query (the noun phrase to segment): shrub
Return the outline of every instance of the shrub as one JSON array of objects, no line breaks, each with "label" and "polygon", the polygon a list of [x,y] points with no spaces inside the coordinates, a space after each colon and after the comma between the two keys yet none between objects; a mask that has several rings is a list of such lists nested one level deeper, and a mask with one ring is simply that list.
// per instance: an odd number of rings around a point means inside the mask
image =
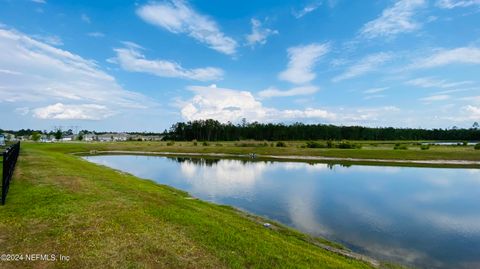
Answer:
[{"label": "shrub", "polygon": [[198,145],[197,141],[194,141],[193,144],[193,146],[197,146]]},{"label": "shrub", "polygon": [[475,150],[480,150],[480,143],[477,143],[474,147]]},{"label": "shrub", "polygon": [[340,142],[337,146],[338,148],[343,149],[348,149],[361,148],[361,145],[359,145],[353,144],[348,141],[344,141]]},{"label": "shrub", "polygon": [[205,141],[201,144],[204,146],[209,146],[209,143],[206,141]]},{"label": "shrub", "polygon": [[169,141],[169,143],[168,141],[166,145],[169,146],[173,146],[175,143],[173,141]]},{"label": "shrub", "polygon": [[246,142],[245,142],[240,142],[242,143],[235,143],[234,145],[238,147],[268,147],[269,145],[269,144],[265,142],[263,143]]},{"label": "shrub", "polygon": [[408,148],[409,147],[405,144],[401,144],[397,143],[396,145],[395,143],[394,150],[407,150]]},{"label": "shrub", "polygon": [[31,135],[31,139],[36,142],[40,140],[41,136],[42,135],[37,132],[35,132]]},{"label": "shrub", "polygon": [[422,144],[420,147],[421,150],[429,150],[430,149],[430,145],[428,144]]},{"label": "shrub", "polygon": [[216,143],[215,146],[220,147],[224,145],[220,143]]},{"label": "shrub", "polygon": [[335,146],[333,142],[334,141],[328,140],[327,143],[326,147],[329,148],[333,148]]},{"label": "shrub", "polygon": [[463,141],[462,144],[463,146],[467,146],[468,144],[468,142],[467,141]]},{"label": "shrub", "polygon": [[310,141],[306,142],[306,147],[309,148],[326,148],[327,146],[325,144],[313,141]]},{"label": "shrub", "polygon": [[287,146],[285,142],[281,141],[279,141],[276,143],[276,147],[286,147]]}]

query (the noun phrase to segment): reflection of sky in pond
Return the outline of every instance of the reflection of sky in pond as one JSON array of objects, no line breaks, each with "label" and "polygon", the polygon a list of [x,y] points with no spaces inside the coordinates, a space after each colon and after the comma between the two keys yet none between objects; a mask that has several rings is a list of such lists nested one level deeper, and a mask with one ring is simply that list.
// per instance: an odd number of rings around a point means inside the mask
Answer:
[{"label": "reflection of sky in pond", "polygon": [[132,156],[93,156],[86,159],[184,190],[199,198],[223,204],[228,204],[281,222],[313,235],[325,237],[340,242],[357,251],[379,258],[429,268],[480,268],[480,170],[468,169],[415,168],[368,166],[349,166],[284,162],[251,162],[235,160],[219,160]]}]

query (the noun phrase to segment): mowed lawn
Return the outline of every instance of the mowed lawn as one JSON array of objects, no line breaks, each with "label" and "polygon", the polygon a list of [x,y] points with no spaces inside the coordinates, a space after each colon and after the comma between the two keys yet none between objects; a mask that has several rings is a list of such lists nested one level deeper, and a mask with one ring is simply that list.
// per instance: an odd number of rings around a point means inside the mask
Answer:
[{"label": "mowed lawn", "polygon": [[78,157],[65,153],[82,149],[83,146],[66,146],[61,150],[63,144],[43,145],[24,143],[7,199],[6,205],[0,208],[0,238],[1,254],[60,254],[71,257],[69,261],[46,261],[10,262],[0,261],[0,268],[46,268],[57,267],[80,268],[316,268],[370,268],[367,264],[332,253],[314,245],[310,237],[276,224],[271,229],[263,227],[263,220],[245,214],[229,207],[217,205],[193,199],[183,192],[85,161]]}]

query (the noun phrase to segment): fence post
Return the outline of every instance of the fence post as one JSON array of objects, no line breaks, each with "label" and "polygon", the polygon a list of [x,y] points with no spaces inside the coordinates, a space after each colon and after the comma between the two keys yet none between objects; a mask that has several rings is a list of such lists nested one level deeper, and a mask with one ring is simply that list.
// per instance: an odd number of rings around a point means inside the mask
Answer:
[{"label": "fence post", "polygon": [[2,180],[2,188],[1,201],[1,205],[5,204],[7,194],[9,189],[9,185],[12,177],[13,177],[13,173],[19,155],[20,147],[20,142],[17,142],[17,143],[7,148],[2,154],[3,161]]},{"label": "fence post", "polygon": [[5,203],[6,189],[5,191],[6,185],[6,180],[8,171],[7,168],[7,154],[5,150],[3,153],[2,151],[2,167],[3,165],[2,172],[2,191],[1,204],[4,205]]}]

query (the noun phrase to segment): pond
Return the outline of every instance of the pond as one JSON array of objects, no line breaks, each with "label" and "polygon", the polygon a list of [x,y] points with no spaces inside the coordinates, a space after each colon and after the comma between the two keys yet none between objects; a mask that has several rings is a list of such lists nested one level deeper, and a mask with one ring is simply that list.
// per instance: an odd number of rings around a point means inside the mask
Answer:
[{"label": "pond", "polygon": [[90,161],[117,169],[189,192],[192,196],[217,203],[231,205],[246,211],[275,220],[309,234],[326,238],[340,243],[357,252],[381,259],[423,268],[480,268],[480,169],[470,169],[420,168],[354,165],[350,166],[316,163],[247,161],[224,159],[174,158],[147,156],[118,155],[114,156],[96,156],[84,157]]}]

